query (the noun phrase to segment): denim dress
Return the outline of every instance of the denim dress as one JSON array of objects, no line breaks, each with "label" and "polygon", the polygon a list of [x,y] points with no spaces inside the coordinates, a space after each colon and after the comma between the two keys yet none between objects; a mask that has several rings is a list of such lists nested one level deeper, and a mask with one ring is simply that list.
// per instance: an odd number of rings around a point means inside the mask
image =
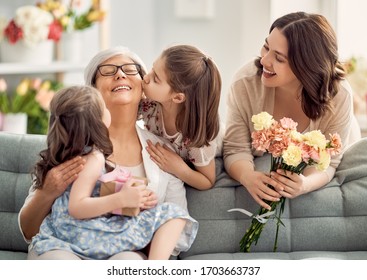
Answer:
[{"label": "denim dress", "polygon": [[[191,217],[186,210],[175,204],[170,202],[166,202],[159,204],[154,208],[141,211],[138,215],[133,217],[109,214],[89,219],[76,219],[69,215],[68,208],[71,186],[69,186],[62,196],[56,199],[52,207],[51,213],[46,217],[41,225],[39,233],[32,239],[31,248],[39,255],[51,250],[64,250],[69,251],[79,256],[84,259],[106,259],[118,253],[125,251],[135,251],[145,248],[151,241],[155,232],[168,220],[178,218],[186,220],[186,225],[176,246],[175,250],[176,254],[181,251],[187,251],[192,244],[196,236],[198,229],[198,222]],[[92,195],[93,196],[99,196],[100,185],[98,181]]]}]

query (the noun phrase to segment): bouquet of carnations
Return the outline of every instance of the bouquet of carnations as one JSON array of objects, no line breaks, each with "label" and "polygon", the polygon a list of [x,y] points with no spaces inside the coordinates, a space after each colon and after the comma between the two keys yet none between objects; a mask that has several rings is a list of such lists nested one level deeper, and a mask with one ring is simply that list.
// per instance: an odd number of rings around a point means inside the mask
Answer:
[{"label": "bouquet of carnations", "polygon": [[[340,136],[336,133],[330,136],[330,140],[327,140],[325,136],[318,130],[311,131],[304,134],[299,133],[296,129],[298,124],[289,118],[284,118],[279,121],[274,120],[272,116],[265,111],[252,117],[255,131],[251,135],[253,141],[252,144],[253,148],[259,151],[271,153],[271,171],[275,171],[279,169],[290,171],[300,175],[307,166],[314,165],[318,170],[323,171],[330,165],[331,156],[340,153],[341,149],[341,143]],[[261,207],[257,215],[253,217],[251,225],[247,230],[240,242],[240,249],[245,252],[249,252],[253,241],[256,244],[265,225],[267,220],[265,217],[271,217],[275,213],[276,224],[277,226],[273,251],[277,251],[277,244],[279,228],[280,224],[284,225],[281,220],[281,216],[284,210],[285,201],[285,197],[281,197],[279,201],[273,202],[265,201],[271,206],[271,210],[266,209]]]}]

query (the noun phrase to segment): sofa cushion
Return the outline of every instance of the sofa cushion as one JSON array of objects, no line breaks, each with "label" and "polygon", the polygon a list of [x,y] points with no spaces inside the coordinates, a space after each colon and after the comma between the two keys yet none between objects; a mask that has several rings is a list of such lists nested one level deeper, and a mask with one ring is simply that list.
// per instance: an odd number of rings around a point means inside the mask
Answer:
[{"label": "sofa cushion", "polygon": [[[352,251],[367,251],[367,239],[363,238],[367,229],[367,204],[364,200],[367,196],[367,153],[362,151],[367,151],[367,139],[362,139],[349,148],[345,153],[343,159],[336,172],[335,177],[331,182],[321,189],[293,199],[287,199],[282,219],[285,226],[280,228],[277,253],[285,253],[307,251],[345,252]],[[193,245],[188,252],[181,253],[180,258],[187,259],[200,254],[220,254],[220,258],[225,257],[224,253],[239,253],[239,243],[246,230],[251,222],[251,218],[239,212],[226,212],[232,208],[243,208],[255,214],[260,208],[246,190],[235,181],[230,179],[224,170],[222,158],[216,158],[217,181],[213,189],[206,191],[200,191],[187,187],[188,206],[190,214],[199,221],[199,229],[197,237]],[[274,219],[269,219],[256,246],[252,245],[251,252],[272,252],[273,248],[276,226]],[[257,168],[266,171],[270,166],[270,158],[263,157],[255,160]],[[284,258],[291,258],[299,256],[294,253],[293,256],[288,255]],[[352,258],[357,255],[349,254]]]},{"label": "sofa cushion", "polygon": [[[28,247],[21,234],[18,225],[18,213],[23,204],[31,183],[31,178],[30,173],[38,157],[38,153],[45,145],[46,136],[42,135],[22,135],[0,132],[0,204],[0,223],[2,226],[2,231],[0,237],[0,250],[4,250],[26,252]],[[17,254],[13,255],[9,253],[5,255],[10,259]]]}]

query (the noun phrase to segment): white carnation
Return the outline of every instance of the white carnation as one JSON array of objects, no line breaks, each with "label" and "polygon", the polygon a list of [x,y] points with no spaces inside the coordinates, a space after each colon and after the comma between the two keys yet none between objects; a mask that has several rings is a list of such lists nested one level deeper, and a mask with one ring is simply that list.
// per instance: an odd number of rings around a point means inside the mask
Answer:
[{"label": "white carnation", "polygon": [[53,19],[52,15],[50,13],[35,6],[22,6],[16,10],[16,14],[14,19],[16,24],[23,30],[23,38],[26,45],[32,46],[36,45],[41,42],[47,40],[49,32],[49,25],[52,23]]}]

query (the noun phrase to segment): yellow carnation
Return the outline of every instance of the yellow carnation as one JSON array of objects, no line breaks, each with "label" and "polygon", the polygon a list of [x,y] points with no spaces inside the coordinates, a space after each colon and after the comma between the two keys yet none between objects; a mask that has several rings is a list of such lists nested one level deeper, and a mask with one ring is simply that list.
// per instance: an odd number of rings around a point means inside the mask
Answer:
[{"label": "yellow carnation", "polygon": [[274,121],[272,116],[266,112],[262,112],[260,113],[252,116],[251,120],[254,124],[254,129],[257,130],[267,129],[270,128]]},{"label": "yellow carnation", "polygon": [[290,132],[290,136],[292,140],[298,142],[302,142],[303,140],[303,134],[302,134],[295,130],[293,130]]},{"label": "yellow carnation", "polygon": [[321,150],[325,148],[327,143],[326,137],[318,130],[315,130],[304,134],[304,139],[306,144],[310,146],[311,146],[317,150]]},{"label": "yellow carnation", "polygon": [[330,160],[331,160],[329,153],[325,150],[321,150],[319,155],[320,157],[318,164],[316,166],[317,170],[322,171],[326,170],[330,164]]},{"label": "yellow carnation", "polygon": [[302,152],[300,148],[297,146],[292,144],[290,145],[289,145],[287,149],[283,152],[282,157],[285,163],[288,165],[296,167],[297,166],[302,162]]}]

